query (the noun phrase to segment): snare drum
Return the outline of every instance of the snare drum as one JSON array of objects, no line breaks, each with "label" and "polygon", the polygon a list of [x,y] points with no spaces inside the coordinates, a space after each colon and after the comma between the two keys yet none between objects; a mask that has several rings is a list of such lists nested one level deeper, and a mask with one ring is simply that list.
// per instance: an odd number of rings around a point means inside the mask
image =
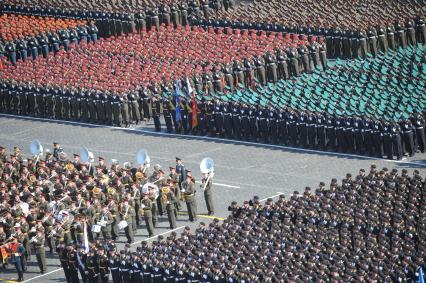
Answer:
[{"label": "snare drum", "polygon": [[99,233],[101,230],[101,226],[96,224],[94,224],[93,226],[92,224],[91,232],[95,233]]},{"label": "snare drum", "polygon": [[118,227],[121,231],[122,230],[128,226],[128,223],[124,220],[123,220],[118,223]]}]

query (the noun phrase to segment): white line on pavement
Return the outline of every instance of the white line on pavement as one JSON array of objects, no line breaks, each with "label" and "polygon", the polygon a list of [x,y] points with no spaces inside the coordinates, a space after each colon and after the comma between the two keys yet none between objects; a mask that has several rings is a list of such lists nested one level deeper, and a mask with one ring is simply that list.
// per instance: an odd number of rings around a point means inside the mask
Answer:
[{"label": "white line on pavement", "polygon": [[[219,183],[213,183],[213,185],[224,187],[229,188],[234,188],[238,189],[242,187],[238,186],[230,185]],[[201,182],[200,181],[196,181],[196,183],[201,184]]]},{"label": "white line on pavement", "polygon": [[275,198],[281,195],[283,195],[285,194],[281,192],[277,192],[277,194],[272,196],[270,196],[260,200],[260,202],[263,202],[270,198],[273,199],[271,198]]},{"label": "white line on pavement", "polygon": [[92,124],[80,122],[60,120],[43,118],[22,116],[10,114],[6,114],[0,113],[0,116],[31,120],[39,121],[56,122],[64,124],[80,125],[101,128],[118,129],[123,131],[144,133],[146,134],[162,136],[181,137],[203,140],[220,141],[237,144],[248,145],[261,146],[269,148],[284,149],[297,151],[299,152],[316,153],[324,155],[331,155],[336,156],[357,158],[369,160],[380,160],[386,162],[406,164],[414,165],[419,166],[426,167],[426,163],[419,162],[413,161],[395,160],[391,160],[382,158],[359,155],[325,151],[291,147],[279,145],[265,144],[253,142],[227,139],[221,138],[202,136],[198,136],[178,134],[171,133],[157,132],[133,128],[125,128],[113,126]]},{"label": "white line on pavement", "polygon": [[149,238],[143,239],[139,241],[132,243],[131,246],[137,244],[141,243],[143,241],[148,241],[153,239],[161,235],[164,235],[172,232],[175,231],[179,230],[185,227],[186,226],[180,226],[180,227],[170,230],[167,231]]},{"label": "white line on pavement", "polygon": [[32,278],[28,279],[24,281],[23,282],[23,283],[27,282],[43,277],[56,272],[62,270],[63,270],[63,268],[59,268],[41,275],[36,276]]}]

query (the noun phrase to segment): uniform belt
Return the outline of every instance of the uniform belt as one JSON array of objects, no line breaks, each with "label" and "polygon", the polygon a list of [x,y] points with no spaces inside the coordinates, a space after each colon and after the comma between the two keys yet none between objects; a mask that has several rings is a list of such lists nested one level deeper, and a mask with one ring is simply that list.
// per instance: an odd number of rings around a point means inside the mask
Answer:
[{"label": "uniform belt", "polygon": [[327,126],[328,129],[333,129],[335,127],[331,126]]},{"label": "uniform belt", "polygon": [[411,133],[413,131],[405,131],[402,133]]},{"label": "uniform belt", "polygon": [[418,127],[415,129],[423,129],[423,127]]},{"label": "uniform belt", "polygon": [[119,268],[117,267],[114,267],[110,268],[110,270],[117,270]]},{"label": "uniform belt", "polygon": [[370,132],[372,130],[370,129],[368,129],[363,131],[367,132]]},{"label": "uniform belt", "polygon": [[125,272],[129,271],[129,269],[120,269],[120,271]]}]

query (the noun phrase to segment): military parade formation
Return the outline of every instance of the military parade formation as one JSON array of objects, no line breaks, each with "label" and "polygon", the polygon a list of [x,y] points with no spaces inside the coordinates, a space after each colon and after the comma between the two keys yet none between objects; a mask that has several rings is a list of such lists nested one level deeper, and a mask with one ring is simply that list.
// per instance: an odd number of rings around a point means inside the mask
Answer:
[{"label": "military parade formation", "polygon": [[[0,5],[0,114],[26,116],[39,120],[49,119],[127,128],[146,127],[153,121],[155,131],[188,136],[204,136],[217,141],[236,140],[248,145],[259,144],[351,155],[400,160],[426,151],[426,29],[423,3],[416,1],[268,0],[247,1],[227,0],[139,0],[133,1],[4,0]],[[31,156],[26,156],[18,146],[11,151],[0,145],[0,251],[3,270],[16,269],[17,281],[25,281],[30,264],[36,262],[42,277],[49,273],[47,261],[54,257],[67,283],[270,282],[421,282],[426,254],[426,181],[419,170],[378,169],[374,164],[367,170],[361,169],[354,177],[349,172],[340,182],[336,179],[288,196],[279,195],[277,200],[255,197],[240,204],[234,200],[228,208],[229,215],[220,221],[215,215],[213,196],[214,161],[207,157],[200,161],[201,179],[196,182],[195,175],[178,156],[167,168],[158,164],[152,165],[147,150],[141,149],[136,155],[136,164],[96,157],[85,147],[71,156],[55,141],[52,150],[45,150],[37,139],[30,144]],[[165,222],[170,230],[158,235],[159,222]],[[195,230],[187,226],[178,227],[179,221],[189,221]],[[147,235],[142,241],[136,241],[135,236]],[[206,205],[200,206],[200,192]]]},{"label": "military parade formation", "polygon": [[[150,159],[145,149],[137,153],[138,168],[127,162],[121,166],[113,159],[109,167],[101,156],[95,166],[93,154],[84,149],[70,161],[59,143],[54,143],[54,151],[44,151],[36,140],[31,145],[32,157],[27,159],[17,146],[10,156],[6,148],[0,147],[1,180],[0,184],[2,217],[0,226],[1,250],[4,268],[13,263],[18,274],[18,281],[22,281],[28,264],[34,254],[42,275],[46,270],[46,249],[57,254],[67,282],[135,282],[284,282],[328,280],[347,281],[367,279],[373,282],[399,282],[415,280],[426,255],[426,219],[422,209],[426,203],[425,180],[416,169],[411,176],[407,170],[380,170],[373,164],[368,171],[361,169],[355,177],[349,173],[339,182],[333,178],[328,188],[322,181],[314,191],[307,186],[302,195],[295,191],[288,199],[282,194],[276,202],[268,198],[264,203],[256,196],[240,205],[233,201],[228,208],[230,215],[222,222],[216,218],[210,223],[200,222],[193,233],[188,226],[178,235],[174,230],[166,237],[159,235],[150,245],[146,239],[133,248],[133,235],[144,225],[151,240],[159,218],[166,214],[171,229],[176,228],[177,213],[185,201],[190,221],[197,221],[197,206],[194,195],[197,190],[192,172],[186,168],[179,157],[166,174],[159,164],[149,168]],[[214,213],[212,197],[213,160],[206,158],[201,162],[202,180],[199,188],[203,191],[209,215]],[[117,241],[123,231],[128,242],[122,250],[117,247]]]}]

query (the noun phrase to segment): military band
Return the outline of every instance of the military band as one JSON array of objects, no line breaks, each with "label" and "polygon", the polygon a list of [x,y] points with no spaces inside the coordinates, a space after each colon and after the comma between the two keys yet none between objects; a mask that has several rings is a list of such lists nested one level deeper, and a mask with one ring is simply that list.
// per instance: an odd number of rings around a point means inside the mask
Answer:
[{"label": "military band", "polygon": [[[135,169],[128,162],[121,167],[115,159],[110,167],[106,167],[104,157],[99,157],[99,161],[92,171],[90,163],[82,163],[80,154],[74,154],[70,161],[60,143],[54,142],[53,152],[46,150],[44,158],[34,159],[29,157],[24,164],[24,158],[19,148],[15,147],[12,155],[8,155],[6,148],[0,146],[0,173],[2,177],[0,184],[1,212],[0,227],[0,247],[8,247],[15,239],[22,247],[22,254],[13,258],[21,281],[29,261],[36,259],[41,274],[47,273],[46,256],[46,249],[50,250],[50,256],[57,252],[67,282],[74,283],[79,282],[79,277],[85,282],[108,282],[110,273],[114,282],[139,282],[149,274],[162,279],[166,271],[152,269],[143,262],[144,256],[140,254],[120,254],[116,261],[116,254],[110,250],[123,232],[129,249],[140,226],[145,227],[149,238],[154,237],[160,211],[168,221],[170,230],[177,228],[178,210],[182,209],[180,203],[185,201],[190,221],[196,221],[197,217],[196,190],[195,181],[191,171],[187,170],[180,158],[176,158],[176,166],[169,166],[170,173],[166,174],[159,164],[155,165],[152,175],[143,165]],[[211,180],[201,187],[208,196],[212,194]],[[208,201],[208,213],[213,214],[213,206],[211,196]],[[6,253],[1,254],[6,265],[11,257]],[[170,268],[168,278],[175,276]],[[86,247],[86,238],[91,247]],[[135,274],[136,270],[141,273]]]}]

